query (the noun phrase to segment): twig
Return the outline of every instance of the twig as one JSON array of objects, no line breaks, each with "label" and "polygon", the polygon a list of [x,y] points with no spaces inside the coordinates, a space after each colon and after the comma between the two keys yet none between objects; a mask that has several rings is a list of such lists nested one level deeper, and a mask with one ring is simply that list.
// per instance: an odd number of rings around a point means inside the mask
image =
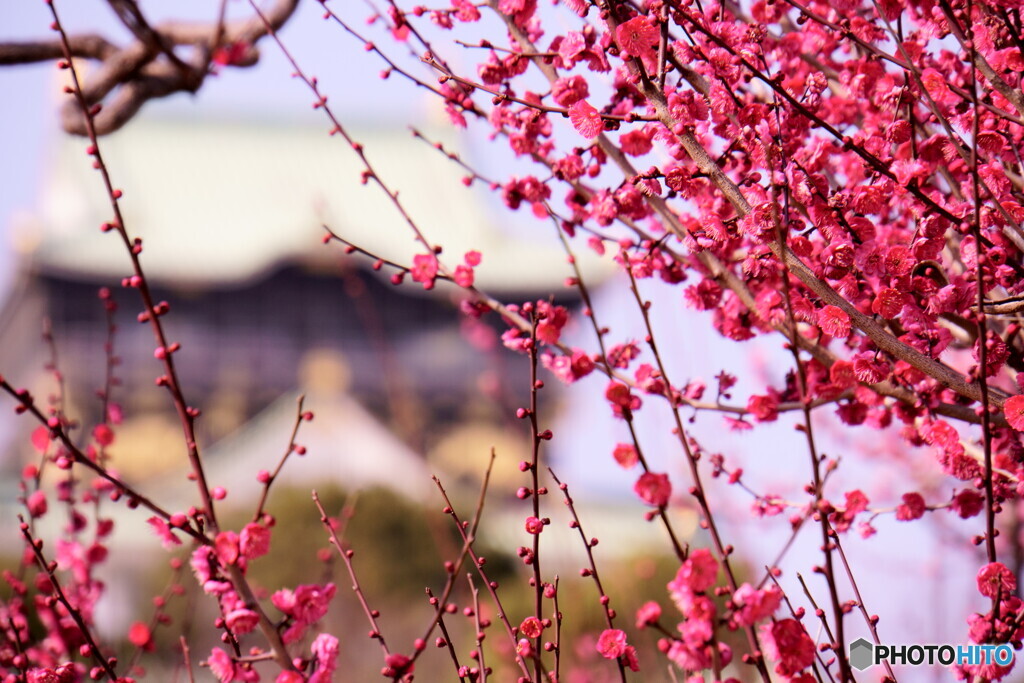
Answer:
[{"label": "twig", "polygon": [[481,610],[479,598],[479,592],[474,582],[472,573],[467,573],[466,576],[470,589],[473,608],[474,629],[476,644],[476,658],[478,665],[479,679],[480,683],[486,683],[488,675],[488,668],[486,664],[484,649],[483,644],[485,636],[484,626],[481,616]]},{"label": "twig", "polygon": [[304,395],[300,395],[297,399],[297,411],[287,447],[285,451],[274,470],[264,482],[259,501],[251,521],[257,522],[261,520],[271,487],[278,476],[290,455],[297,450],[296,439],[302,423],[313,419],[313,413],[304,411]]},{"label": "twig", "polygon": [[[443,632],[453,658],[457,663],[457,659],[452,643],[443,623],[443,615],[457,579],[470,552],[470,545],[474,539],[481,520],[487,493],[496,456],[496,451],[492,447],[487,468],[484,475],[472,521],[460,552],[455,561],[446,563],[446,571],[448,575],[440,597],[435,599],[428,586],[427,593],[431,603],[435,608],[434,618],[426,629],[420,640],[425,643],[432,636],[434,626],[439,626]],[[423,651],[416,650],[412,657],[413,664]]]},{"label": "twig", "polygon": [[[835,530],[830,528],[829,532],[847,576],[855,596],[858,607],[872,636],[873,641],[877,645],[881,644],[877,629],[878,617],[869,614],[852,571],[851,565],[848,561],[839,539],[839,535]],[[897,680],[888,660],[884,660],[884,666],[889,677],[893,682]]]},{"label": "twig", "polygon": [[530,672],[524,659],[516,650],[517,645],[515,630],[508,619],[497,592],[498,583],[489,579],[484,568],[485,559],[477,554],[472,546],[473,540],[467,531],[467,524],[461,521],[438,477],[432,477],[445,502],[444,512],[451,517],[459,533],[467,547],[467,552],[478,574],[485,585],[498,610],[498,617],[504,626],[515,655],[515,660],[528,681],[532,680]]},{"label": "twig", "polygon": [[187,640],[184,635],[179,637],[179,642],[181,647],[184,664],[189,683],[195,683],[194,675],[192,665],[189,646]]},{"label": "twig", "polygon": [[[563,493],[564,501],[570,512],[572,519],[570,526],[576,529],[584,546],[588,559],[588,568],[583,575],[592,577],[599,595],[599,599],[607,628],[613,629],[615,612],[610,606],[610,598],[606,593],[600,578],[593,553],[593,548],[597,545],[598,539],[594,538],[588,539],[584,531],[572,498],[569,493],[568,486],[560,481],[553,471],[549,466],[548,470],[552,477]],[[618,666],[620,680],[625,683],[626,679],[624,658],[620,656],[615,658]]]},{"label": "twig", "polygon": [[330,537],[330,543],[334,546],[345,565],[352,583],[352,589],[356,596],[368,621],[371,626],[370,637],[378,641],[385,657],[391,654],[376,619],[380,613],[370,608],[357,577],[352,561],[354,551],[343,547],[342,542],[337,533],[319,498],[318,493],[314,490],[312,494],[312,498],[320,514],[320,521]]}]

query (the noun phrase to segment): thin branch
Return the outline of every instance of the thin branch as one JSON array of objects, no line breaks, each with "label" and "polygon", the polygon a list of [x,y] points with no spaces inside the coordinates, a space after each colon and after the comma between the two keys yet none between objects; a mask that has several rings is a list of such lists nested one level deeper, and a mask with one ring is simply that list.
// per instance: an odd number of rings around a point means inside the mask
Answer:
[{"label": "thin branch", "polygon": [[252,518],[253,522],[259,522],[262,517],[271,487],[283,468],[290,455],[297,450],[296,439],[302,423],[313,419],[313,414],[304,410],[304,395],[300,395],[297,400],[297,406],[296,417],[294,421],[288,444],[275,469],[263,483],[263,488],[256,509]]},{"label": "thin branch", "polygon": [[370,637],[378,641],[385,657],[389,656],[390,652],[377,621],[378,612],[370,608],[357,577],[352,561],[354,551],[345,548],[319,498],[318,493],[314,490],[312,494],[312,498],[320,514],[320,521],[330,537],[330,544],[334,546],[345,565],[352,583],[352,589],[356,596],[371,627]]}]

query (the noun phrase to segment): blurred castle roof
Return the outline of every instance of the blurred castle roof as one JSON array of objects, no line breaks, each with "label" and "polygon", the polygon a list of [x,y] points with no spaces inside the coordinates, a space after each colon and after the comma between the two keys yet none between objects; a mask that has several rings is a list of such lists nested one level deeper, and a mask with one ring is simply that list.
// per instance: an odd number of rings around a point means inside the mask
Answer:
[{"label": "blurred castle roof", "polygon": [[[158,284],[207,288],[252,281],[289,262],[336,261],[341,248],[321,246],[324,221],[347,240],[383,257],[407,264],[422,249],[405,221],[380,188],[362,184],[363,163],[339,136],[330,137],[322,126],[258,122],[142,118],[101,142],[101,151],[117,187],[124,192],[121,206],[130,234],[144,238],[143,262],[149,279]],[[384,125],[354,126],[353,136],[364,144],[368,158],[433,244],[442,245],[449,264],[460,263],[465,252],[474,249],[485,255],[475,280],[483,289],[498,292],[562,291],[570,266],[550,227],[533,220],[525,234],[501,228],[490,209],[497,208],[497,199],[479,187],[467,189],[462,182],[464,171],[403,127]],[[17,245],[40,271],[73,279],[98,280],[123,277],[130,268],[122,244],[98,234],[100,224],[110,219],[110,209],[100,174],[91,168],[85,140],[63,137],[57,145],[36,215],[18,230]],[[595,279],[608,272],[608,265],[583,252],[578,261]],[[451,134],[427,132],[451,146]]]},{"label": "blurred castle roof", "polygon": [[[316,419],[302,425],[296,442],[308,449],[305,455],[291,454],[275,484],[303,489],[334,488],[350,491],[378,486],[389,488],[420,502],[428,502],[436,491],[431,482],[431,469],[420,455],[414,452],[346,392],[319,392],[307,396],[310,407],[315,409]],[[296,400],[293,396],[282,396],[238,430],[207,449],[205,453],[206,475],[211,485],[222,485],[228,488],[233,501],[256,501],[263,487],[255,478],[255,473],[262,468],[272,472],[285,452],[288,437],[296,417]],[[194,490],[194,483],[184,487],[190,495]]]}]

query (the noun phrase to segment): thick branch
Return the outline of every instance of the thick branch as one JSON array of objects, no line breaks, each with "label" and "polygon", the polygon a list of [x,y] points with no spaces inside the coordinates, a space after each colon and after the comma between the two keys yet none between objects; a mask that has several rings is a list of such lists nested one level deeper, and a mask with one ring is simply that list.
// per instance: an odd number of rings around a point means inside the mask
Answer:
[{"label": "thick branch", "polygon": [[[244,67],[254,65],[259,57],[254,44],[268,33],[268,25],[274,30],[281,28],[294,13],[299,0],[277,0],[263,12],[265,19],[255,16],[226,23],[218,21],[211,23],[173,21],[151,26],[132,0],[109,0],[119,17],[134,33],[136,40],[124,47],[117,47],[101,36],[86,34],[69,38],[70,56],[97,60],[101,63],[83,82],[82,91],[88,106],[103,105],[93,118],[96,134],[103,135],[116,131],[134,116],[147,101],[180,92],[196,92],[205,81],[215,51],[223,45],[238,45],[247,48],[234,56],[231,66]],[[57,41],[30,41],[0,44],[0,65],[23,64],[64,58],[61,43]],[[61,111],[62,128],[70,134],[84,136],[88,134],[85,118],[76,103],[70,101]],[[192,52],[185,58],[179,57],[174,50],[180,46],[192,46]]]},{"label": "thick branch", "polygon": [[[63,57],[62,47],[59,40],[37,40],[31,41],[0,43],[0,65],[14,65],[56,60]],[[119,50],[102,36],[95,34],[84,34],[68,39],[72,56],[92,59],[105,60]]]}]

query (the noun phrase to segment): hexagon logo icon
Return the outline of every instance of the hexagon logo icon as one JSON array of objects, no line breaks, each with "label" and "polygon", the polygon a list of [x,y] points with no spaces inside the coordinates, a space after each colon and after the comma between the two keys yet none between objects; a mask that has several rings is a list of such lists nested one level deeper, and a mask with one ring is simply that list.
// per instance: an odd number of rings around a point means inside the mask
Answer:
[{"label": "hexagon logo icon", "polygon": [[849,661],[852,666],[861,672],[873,664],[873,645],[867,640],[862,637],[850,644],[849,653]]}]

